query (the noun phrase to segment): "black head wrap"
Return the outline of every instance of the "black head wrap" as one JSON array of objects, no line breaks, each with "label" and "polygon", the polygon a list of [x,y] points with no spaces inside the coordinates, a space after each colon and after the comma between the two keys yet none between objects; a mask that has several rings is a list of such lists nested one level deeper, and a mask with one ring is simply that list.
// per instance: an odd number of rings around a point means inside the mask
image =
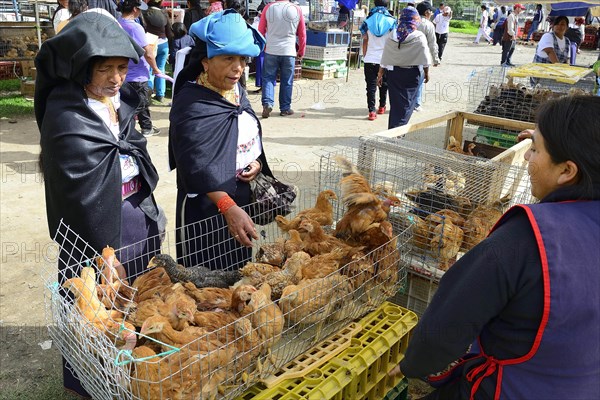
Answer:
[{"label": "black head wrap", "polygon": [[202,62],[203,59],[208,57],[207,47],[207,43],[197,38],[195,38],[195,45],[188,56],[188,60],[186,60],[185,66],[177,76],[177,78],[174,89],[174,93],[178,93],[185,82],[193,81],[203,72],[204,68]]},{"label": "black head wrap", "polygon": [[89,64],[93,57],[99,56],[106,57],[126,57],[138,62],[140,57],[144,54],[144,50],[131,39],[114,18],[95,12],[84,12],[76,17],[65,26],[58,35],[44,42],[35,60],[37,72],[35,95],[35,112],[38,125],[40,127],[45,114],[47,98],[53,88],[69,81],[75,82],[83,87],[87,78]]}]

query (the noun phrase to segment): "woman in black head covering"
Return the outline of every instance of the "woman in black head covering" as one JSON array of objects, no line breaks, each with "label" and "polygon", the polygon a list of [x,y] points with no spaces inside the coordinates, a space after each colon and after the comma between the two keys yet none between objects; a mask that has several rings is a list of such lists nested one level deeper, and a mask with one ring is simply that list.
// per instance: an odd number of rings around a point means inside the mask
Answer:
[{"label": "woman in black head covering", "polygon": [[[124,267],[120,274],[130,276],[141,271],[160,246],[158,235],[159,209],[152,194],[158,181],[158,176],[146,148],[146,139],[135,130],[134,113],[140,100],[136,92],[124,82],[129,59],[138,61],[143,52],[120,27],[114,18],[93,12],[85,12],[75,18],[56,36],[43,44],[35,60],[38,73],[36,82],[35,109],[36,118],[41,135],[41,151],[40,162],[44,177],[48,225],[52,237],[56,237],[60,245],[58,285],[78,273],[78,266],[93,257],[108,245],[116,249],[123,248],[117,255]],[[70,368],[64,367],[65,388],[87,396],[79,381],[72,374]],[[58,232],[61,219],[74,233]],[[76,241],[76,233],[82,240]]]}]

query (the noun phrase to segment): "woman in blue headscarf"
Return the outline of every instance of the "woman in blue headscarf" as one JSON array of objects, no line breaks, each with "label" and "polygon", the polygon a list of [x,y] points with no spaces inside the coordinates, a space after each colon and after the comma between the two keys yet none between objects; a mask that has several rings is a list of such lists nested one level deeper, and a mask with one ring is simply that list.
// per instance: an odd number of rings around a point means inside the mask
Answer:
[{"label": "woman in blue headscarf", "polygon": [[[244,72],[247,57],[257,57],[264,48],[265,40],[261,34],[247,24],[239,13],[231,9],[212,14],[193,24],[189,34],[197,40],[188,65],[178,75],[174,100],[170,117],[169,148],[171,168],[176,168],[178,189],[177,202],[177,249],[179,262],[188,267],[203,265],[212,269],[239,268],[250,259],[252,240],[258,238],[252,219],[242,207],[251,203],[250,183],[260,172],[272,176],[263,151],[261,126],[239,81]],[[220,212],[224,218],[215,218]]]},{"label": "woman in blue headscarf", "polygon": [[378,84],[381,84],[383,74],[387,71],[388,92],[390,99],[390,112],[388,125],[389,129],[407,124],[413,112],[416,102],[419,82],[423,73],[425,83],[429,81],[428,67],[432,62],[425,35],[417,29],[421,21],[417,10],[413,7],[406,7],[400,14],[397,30],[392,32],[385,44],[378,76]]}]

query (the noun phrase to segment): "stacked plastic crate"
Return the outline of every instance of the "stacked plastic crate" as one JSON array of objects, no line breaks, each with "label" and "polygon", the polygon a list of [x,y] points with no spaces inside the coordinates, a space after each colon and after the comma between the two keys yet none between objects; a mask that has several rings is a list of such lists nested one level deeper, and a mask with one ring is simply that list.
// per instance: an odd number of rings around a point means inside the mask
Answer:
[{"label": "stacked plastic crate", "polygon": [[393,400],[406,400],[408,393],[408,380],[400,376],[390,377],[386,374],[402,360],[409,343],[412,330],[416,325],[418,319],[415,313],[389,302],[384,302],[380,307],[357,322],[351,324],[318,346],[308,351],[273,375],[253,386],[235,400],[265,400],[269,399],[292,400],[324,399],[343,400],[347,399],[364,400],[386,399]]},{"label": "stacked plastic crate", "polygon": [[348,71],[346,64],[347,50],[350,38],[349,33],[339,30],[320,31],[314,30],[307,30],[307,43],[305,55],[302,64],[302,77],[310,79],[324,80],[346,76]]}]

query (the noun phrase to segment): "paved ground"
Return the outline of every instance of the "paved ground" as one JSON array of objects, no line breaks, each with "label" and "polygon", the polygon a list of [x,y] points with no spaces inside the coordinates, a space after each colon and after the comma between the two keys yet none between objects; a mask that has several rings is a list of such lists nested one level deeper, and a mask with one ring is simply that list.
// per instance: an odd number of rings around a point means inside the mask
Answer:
[{"label": "paved ground", "polygon": [[[17,393],[31,399],[58,398],[54,390],[59,390],[58,381],[60,375],[59,358],[54,346],[49,350],[42,350],[41,344],[48,339],[45,323],[43,289],[40,272],[53,266],[46,261],[53,259],[46,224],[43,186],[36,167],[39,150],[39,133],[33,119],[20,119],[15,123],[0,122],[0,174],[1,182],[0,197],[1,251],[0,298],[0,398],[15,398]],[[300,186],[308,185],[318,172],[318,153],[331,146],[352,145],[358,137],[387,129],[387,114],[372,122],[366,119],[367,114],[363,71],[351,69],[348,83],[343,79],[324,81],[301,80],[295,83],[293,107],[297,114],[290,117],[280,117],[276,111],[271,118],[262,121],[265,148],[271,166],[277,175]],[[473,37],[457,34],[450,37],[442,65],[431,70],[431,82],[427,85],[424,111],[414,114],[411,122],[418,122],[449,111],[468,109],[466,83],[472,70],[498,66],[500,62],[500,47],[472,44]],[[150,138],[148,146],[153,160],[159,171],[160,181],[156,193],[157,200],[165,208],[170,219],[169,229],[174,229],[173,218],[175,203],[175,172],[168,172],[167,151],[167,136],[169,107],[152,107],[153,120],[163,132],[158,136]],[[513,59],[516,64],[530,62],[535,48],[518,46]],[[597,52],[584,52],[578,59],[582,65],[590,64],[597,59]],[[261,111],[260,95],[250,95],[256,111]]]}]

